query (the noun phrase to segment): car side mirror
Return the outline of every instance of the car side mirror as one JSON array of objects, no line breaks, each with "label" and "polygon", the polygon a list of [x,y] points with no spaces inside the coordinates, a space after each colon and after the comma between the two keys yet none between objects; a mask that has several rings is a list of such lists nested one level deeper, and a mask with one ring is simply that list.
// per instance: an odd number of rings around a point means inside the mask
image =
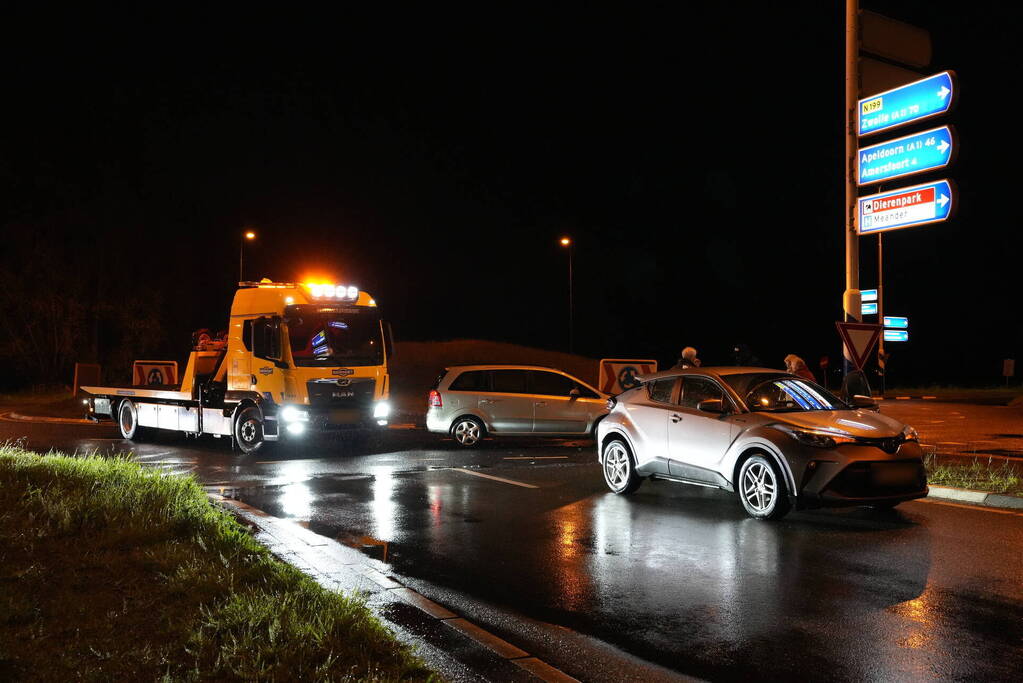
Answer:
[{"label": "car side mirror", "polygon": [[708,399],[699,402],[697,405],[697,410],[703,412],[719,414],[725,413],[726,411],[725,405],[722,399]]},{"label": "car side mirror", "polygon": [[879,407],[872,397],[857,394],[852,396],[851,401],[852,405],[856,408],[860,408],[874,411],[878,411]]}]

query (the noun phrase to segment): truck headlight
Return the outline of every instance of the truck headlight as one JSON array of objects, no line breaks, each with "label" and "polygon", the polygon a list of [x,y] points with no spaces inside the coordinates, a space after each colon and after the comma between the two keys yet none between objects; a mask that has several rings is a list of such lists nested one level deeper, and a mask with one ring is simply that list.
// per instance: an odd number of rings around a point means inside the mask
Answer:
[{"label": "truck headlight", "polygon": [[308,412],[294,406],[285,406],[281,412],[281,418],[286,422],[308,422],[309,419]]},{"label": "truck headlight", "polygon": [[378,401],[374,407],[373,418],[382,419],[389,417],[391,409],[390,403],[387,401]]}]

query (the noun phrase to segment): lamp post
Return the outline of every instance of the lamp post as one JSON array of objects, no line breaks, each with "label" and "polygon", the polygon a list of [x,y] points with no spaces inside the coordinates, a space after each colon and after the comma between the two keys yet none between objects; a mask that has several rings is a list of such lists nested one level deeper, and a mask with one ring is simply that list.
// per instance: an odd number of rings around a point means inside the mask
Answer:
[{"label": "lamp post", "polygon": [[244,281],[243,272],[243,260],[244,246],[246,241],[254,240],[256,236],[253,231],[247,231],[242,234],[240,242],[239,257],[239,282]]},{"label": "lamp post", "polygon": [[568,250],[568,284],[569,306],[569,353],[573,352],[574,313],[573,290],[573,242],[569,237],[565,236],[560,239],[560,244]]}]

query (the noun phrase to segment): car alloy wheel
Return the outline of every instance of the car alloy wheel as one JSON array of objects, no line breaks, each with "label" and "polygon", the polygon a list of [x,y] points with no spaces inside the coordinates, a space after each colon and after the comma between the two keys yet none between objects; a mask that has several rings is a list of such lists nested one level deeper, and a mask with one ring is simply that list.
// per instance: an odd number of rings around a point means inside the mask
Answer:
[{"label": "car alloy wheel", "polygon": [[784,516],[789,510],[790,506],[785,485],[772,463],[765,456],[755,455],[744,463],[740,471],[737,494],[746,512],[752,517],[764,519],[775,519]]},{"label": "car alloy wheel", "polygon": [[456,423],[452,429],[452,434],[457,443],[461,446],[466,447],[472,447],[477,445],[482,438],[483,430],[482,425],[476,420],[472,418],[463,418]]},{"label": "car alloy wheel", "polygon": [[632,458],[627,446],[620,440],[616,439],[611,441],[604,447],[603,470],[605,481],[611,491],[617,494],[628,494],[634,492],[642,482],[641,478],[637,476],[633,466]]}]

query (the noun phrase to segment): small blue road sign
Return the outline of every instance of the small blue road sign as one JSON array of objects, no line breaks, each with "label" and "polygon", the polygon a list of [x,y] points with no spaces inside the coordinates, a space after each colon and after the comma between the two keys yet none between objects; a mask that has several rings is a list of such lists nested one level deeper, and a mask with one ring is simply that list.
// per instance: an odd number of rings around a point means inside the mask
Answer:
[{"label": "small blue road sign", "polygon": [[870,302],[877,301],[878,297],[878,290],[874,289],[870,289],[866,290],[861,290],[861,302]]},{"label": "small blue road sign", "polygon": [[907,330],[893,330],[885,329],[883,332],[883,339],[887,342],[905,342],[909,341],[909,335]]},{"label": "small blue road sign", "polygon": [[953,131],[948,125],[875,145],[860,148],[858,152],[858,182],[861,186],[942,168],[949,164],[955,151],[956,139]]},{"label": "small blue road sign", "polygon": [[858,135],[863,136],[919,121],[925,118],[942,114],[950,110],[956,95],[956,86],[953,72],[945,71],[927,78],[875,95],[860,100],[858,110]]},{"label": "small blue road sign", "polygon": [[887,328],[901,328],[903,329],[908,328],[908,318],[902,317],[884,316],[883,319],[884,326]]},{"label": "small blue road sign", "polygon": [[876,315],[878,312],[878,305],[875,301],[874,303],[861,303],[861,315]]},{"label": "small blue road sign", "polygon": [[857,228],[860,235],[910,227],[947,220],[952,213],[954,194],[951,184],[947,179],[903,188],[896,190],[858,198]]}]

